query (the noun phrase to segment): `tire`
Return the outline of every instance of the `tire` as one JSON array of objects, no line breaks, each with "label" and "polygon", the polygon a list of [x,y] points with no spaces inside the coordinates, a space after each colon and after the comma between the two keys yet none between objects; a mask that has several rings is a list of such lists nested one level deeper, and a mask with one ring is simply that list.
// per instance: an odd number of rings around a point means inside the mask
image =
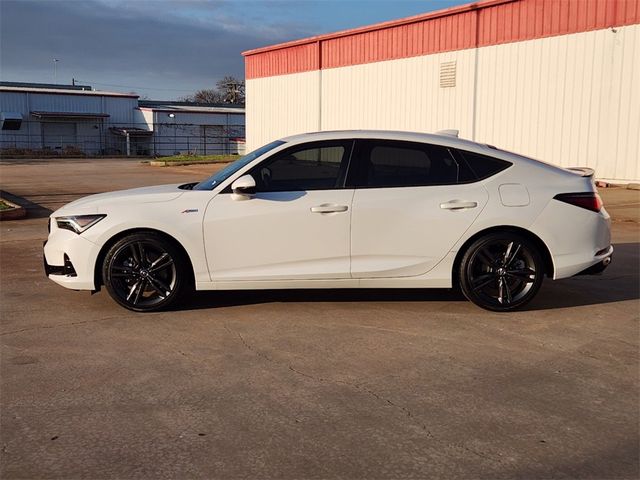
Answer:
[{"label": "tire", "polygon": [[536,295],[544,279],[544,263],[542,257],[535,244],[523,236],[512,232],[495,232],[479,238],[468,247],[461,260],[458,274],[461,289],[467,299],[484,309],[501,312],[515,310],[525,305]]},{"label": "tire", "polygon": [[138,312],[156,311],[166,309],[180,299],[189,279],[187,267],[188,263],[180,249],[164,236],[158,233],[149,232],[131,234],[121,239],[109,248],[102,266],[102,274],[103,282],[110,296],[120,305],[130,310]]}]

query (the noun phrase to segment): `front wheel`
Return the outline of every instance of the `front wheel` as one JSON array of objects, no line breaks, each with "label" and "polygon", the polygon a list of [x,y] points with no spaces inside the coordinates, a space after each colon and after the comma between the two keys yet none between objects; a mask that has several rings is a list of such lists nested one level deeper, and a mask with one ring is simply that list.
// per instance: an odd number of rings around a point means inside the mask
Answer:
[{"label": "front wheel", "polygon": [[480,238],[471,244],[462,258],[459,271],[460,286],[465,296],[475,304],[485,309],[495,311],[507,311],[514,310],[526,304],[536,295],[542,283],[544,275],[544,263],[536,246],[526,238],[515,233],[503,232],[489,234]]},{"label": "front wheel", "polygon": [[177,300],[185,286],[187,278],[185,264],[180,251],[162,235],[151,232],[128,235],[117,242],[109,249],[104,261],[102,270],[103,282],[111,297],[118,303],[128,309],[140,312],[160,310],[166,308]]}]

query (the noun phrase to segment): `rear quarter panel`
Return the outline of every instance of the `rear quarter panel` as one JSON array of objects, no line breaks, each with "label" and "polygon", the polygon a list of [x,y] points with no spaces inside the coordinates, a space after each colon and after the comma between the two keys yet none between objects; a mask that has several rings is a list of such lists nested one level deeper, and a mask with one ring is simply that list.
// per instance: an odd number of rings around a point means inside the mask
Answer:
[{"label": "rear quarter panel", "polygon": [[[513,162],[511,167],[488,179],[482,181],[489,195],[487,206],[472,226],[454,247],[454,251],[458,251],[468,239],[485,230],[500,226],[518,227],[530,231],[541,239],[549,249],[554,265],[554,272],[558,267],[558,259],[562,256],[570,255],[572,251],[591,252],[593,244],[608,241],[601,221],[594,221],[599,215],[552,199],[556,194],[563,193],[596,191],[591,179],[563,169],[514,154],[498,151],[491,156]],[[521,186],[525,188],[529,198],[528,203],[506,201],[500,194],[501,186],[504,191],[507,185],[512,190],[511,186]]]}]

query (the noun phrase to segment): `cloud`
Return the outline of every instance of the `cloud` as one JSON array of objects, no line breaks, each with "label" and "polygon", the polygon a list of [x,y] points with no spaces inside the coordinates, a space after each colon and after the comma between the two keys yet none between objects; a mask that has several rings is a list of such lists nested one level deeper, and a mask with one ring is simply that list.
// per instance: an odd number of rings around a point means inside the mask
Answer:
[{"label": "cloud", "polygon": [[[5,0],[0,3],[0,72],[3,80],[52,82],[53,58],[58,58],[58,80],[69,82],[71,77],[90,82],[136,88],[113,88],[119,90],[134,90],[152,97],[172,98],[196,89],[211,86],[224,75],[244,76],[244,63],[240,52],[264,45],[315,34],[312,26],[296,23],[286,15],[286,2],[242,2],[187,0],[149,1],[93,0],[23,1]],[[275,21],[255,21],[269,9]],[[255,6],[250,16],[242,12]]]}]

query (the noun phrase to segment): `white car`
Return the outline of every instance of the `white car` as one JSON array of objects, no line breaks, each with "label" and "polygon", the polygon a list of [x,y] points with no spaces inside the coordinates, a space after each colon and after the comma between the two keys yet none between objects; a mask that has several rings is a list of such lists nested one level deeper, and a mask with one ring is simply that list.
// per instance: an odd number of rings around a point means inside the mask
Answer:
[{"label": "white car", "polygon": [[454,131],[432,134],[374,131],[341,131],[297,135],[267,144],[199,183],[151,187],[94,195],[72,202],[50,215],[50,233],[44,248],[45,268],[48,278],[69,289],[97,291],[103,284],[116,302],[133,311],[152,311],[170,306],[191,286],[198,290],[325,288],[446,288],[460,286],[464,295],[478,306],[499,312],[519,308],[534,297],[545,277],[560,279],[583,273],[599,273],[609,264],[613,250],[610,240],[610,219],[593,184],[593,171],[586,169],[563,169],[490,146],[459,139]]}]

